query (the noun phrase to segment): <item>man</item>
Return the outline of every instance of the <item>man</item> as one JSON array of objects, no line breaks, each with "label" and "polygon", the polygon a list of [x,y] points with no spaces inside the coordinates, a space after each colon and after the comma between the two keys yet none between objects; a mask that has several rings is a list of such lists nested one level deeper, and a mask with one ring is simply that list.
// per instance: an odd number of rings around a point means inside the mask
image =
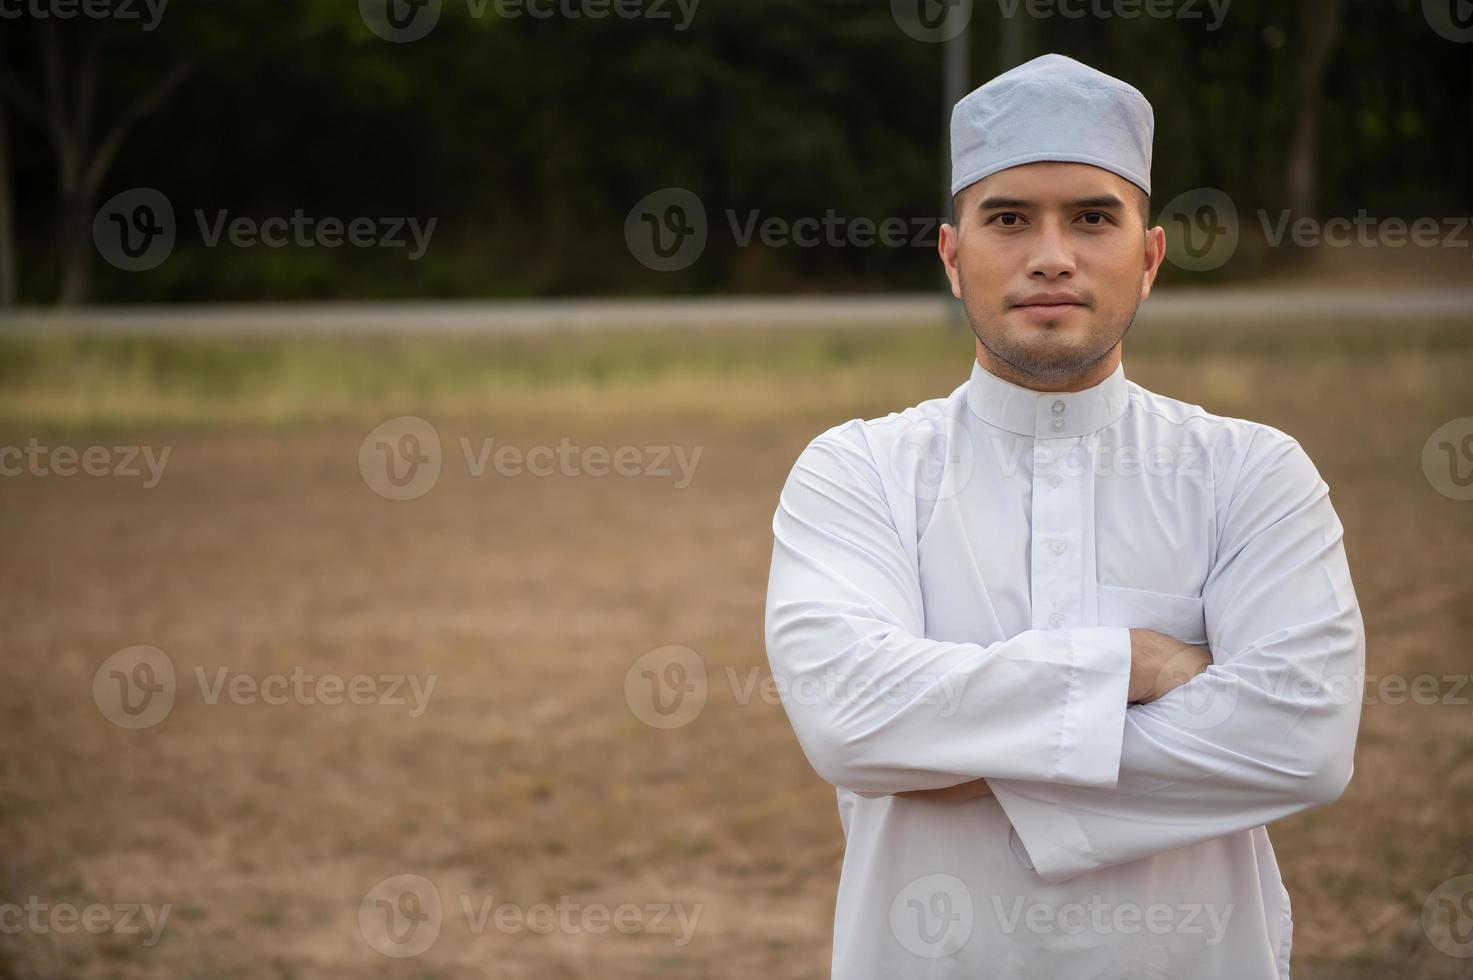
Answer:
[{"label": "man", "polygon": [[1001,75],[960,101],[951,120],[956,225],[943,226],[938,250],[977,339],[970,378],[952,393],[884,417],[842,423],[814,438],[795,463],[777,506],[765,628],[769,659],[801,746],[819,775],[835,786],[847,846],[838,892],[833,958],[835,978],[1131,978],[1287,980],[1293,917],[1265,824],[1339,798],[1351,776],[1364,664],[1363,626],[1327,487],[1298,443],[1280,431],[1154,394],[1124,379],[1120,345],[1163,260],[1164,229],[1147,227],[1153,113],[1135,88],[1065,57],[1048,54]]}]

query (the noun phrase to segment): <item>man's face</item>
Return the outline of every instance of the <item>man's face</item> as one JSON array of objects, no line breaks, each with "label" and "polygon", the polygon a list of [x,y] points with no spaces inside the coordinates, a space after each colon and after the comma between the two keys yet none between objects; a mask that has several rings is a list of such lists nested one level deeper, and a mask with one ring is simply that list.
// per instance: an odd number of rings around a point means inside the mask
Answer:
[{"label": "man's face", "polygon": [[955,226],[943,225],[939,248],[955,296],[961,299],[978,342],[978,358],[997,375],[1030,387],[1086,387],[1103,379],[1119,361],[1118,347],[1154,279],[1164,253],[1164,231],[1158,226],[1147,231],[1141,212],[1142,192],[1132,183],[1108,171],[1086,164],[1041,161],[1000,171],[965,189]]}]

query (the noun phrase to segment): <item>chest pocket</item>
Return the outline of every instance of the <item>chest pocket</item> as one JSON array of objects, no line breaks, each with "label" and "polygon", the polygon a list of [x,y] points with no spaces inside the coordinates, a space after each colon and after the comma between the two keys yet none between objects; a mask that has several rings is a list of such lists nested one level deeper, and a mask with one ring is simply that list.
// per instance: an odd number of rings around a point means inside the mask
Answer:
[{"label": "chest pocket", "polygon": [[1206,646],[1207,642],[1203,600],[1197,597],[1111,586],[1097,586],[1098,625],[1154,630],[1187,643]]}]

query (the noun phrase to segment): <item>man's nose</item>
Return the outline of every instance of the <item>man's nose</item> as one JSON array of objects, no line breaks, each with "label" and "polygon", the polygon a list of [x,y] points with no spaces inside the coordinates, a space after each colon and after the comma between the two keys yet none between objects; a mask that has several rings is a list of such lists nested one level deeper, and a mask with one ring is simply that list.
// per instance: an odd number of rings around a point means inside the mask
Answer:
[{"label": "man's nose", "polygon": [[1075,258],[1066,233],[1057,220],[1046,220],[1040,223],[1038,234],[1033,239],[1033,251],[1029,258],[1028,273],[1031,278],[1054,279],[1071,277],[1076,269]]}]

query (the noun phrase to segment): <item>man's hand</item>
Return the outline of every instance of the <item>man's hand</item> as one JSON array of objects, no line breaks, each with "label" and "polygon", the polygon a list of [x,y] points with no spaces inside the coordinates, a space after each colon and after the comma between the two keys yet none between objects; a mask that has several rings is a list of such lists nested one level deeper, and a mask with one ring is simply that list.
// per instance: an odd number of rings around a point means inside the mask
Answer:
[{"label": "man's hand", "polygon": [[984,777],[948,787],[927,790],[905,791],[894,795],[898,797],[948,803],[961,802],[992,795],[992,792]]},{"label": "man's hand", "polygon": [[1131,629],[1131,664],[1128,701],[1133,704],[1151,702],[1180,686],[1206,670],[1213,662],[1209,651],[1155,631],[1143,629]]}]

